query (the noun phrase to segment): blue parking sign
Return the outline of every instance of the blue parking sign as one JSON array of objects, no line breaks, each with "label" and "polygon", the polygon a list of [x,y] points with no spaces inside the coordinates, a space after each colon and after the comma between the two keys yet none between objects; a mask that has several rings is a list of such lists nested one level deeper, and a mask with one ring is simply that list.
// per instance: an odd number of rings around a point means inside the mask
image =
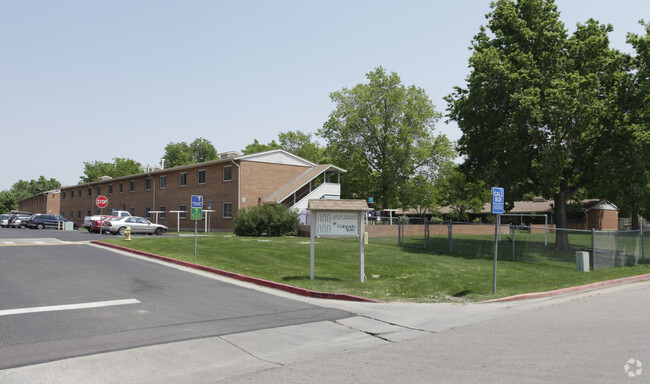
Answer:
[{"label": "blue parking sign", "polygon": [[493,214],[504,214],[504,189],[499,187],[492,187],[491,190],[492,199],[491,206],[491,210]]}]

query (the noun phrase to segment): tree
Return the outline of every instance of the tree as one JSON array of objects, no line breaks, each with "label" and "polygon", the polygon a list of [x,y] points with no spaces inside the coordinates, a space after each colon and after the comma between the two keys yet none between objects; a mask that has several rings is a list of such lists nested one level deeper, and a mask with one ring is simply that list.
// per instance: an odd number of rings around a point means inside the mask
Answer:
[{"label": "tree", "polygon": [[459,165],[449,169],[449,171],[437,186],[437,193],[439,197],[439,204],[442,206],[449,206],[452,212],[451,216],[456,220],[465,221],[469,221],[468,212],[481,212],[484,205],[490,201],[490,189],[484,181],[466,176]]},{"label": "tree", "polygon": [[596,179],[591,187],[602,192],[604,197],[617,205],[620,209],[619,215],[632,217],[632,229],[640,229],[639,214],[649,217],[650,213],[650,136],[650,23],[641,22],[646,31],[645,37],[629,33],[627,41],[637,51],[635,56],[623,55],[619,58],[627,70],[618,77],[618,93],[611,103],[617,107],[609,116],[609,126],[614,127],[605,133],[604,145],[600,150],[603,154],[598,164],[600,173],[608,174],[608,178]]},{"label": "tree", "polygon": [[250,154],[263,152],[276,149],[284,149],[280,145],[275,142],[275,139],[268,144],[262,144],[256,139],[254,139],[254,142],[248,145],[241,151],[245,154]]},{"label": "tree", "polygon": [[217,159],[218,155],[216,150],[212,143],[206,139],[202,138],[197,138],[191,143],[182,142],[176,143],[170,142],[165,148],[165,153],[163,156],[165,160],[165,165],[169,168],[213,160]]},{"label": "tree", "polygon": [[317,135],[327,140],[327,155],[338,165],[349,170],[342,183],[342,197],[374,197],[377,205],[386,208],[393,206],[400,206],[400,195],[409,187],[411,178],[436,167],[434,163],[439,159],[436,146],[431,143],[435,140],[433,132],[434,124],[441,116],[423,90],[414,86],[405,87],[396,73],[387,74],[381,66],[366,75],[369,82],[365,84],[359,84],[351,89],[344,88],[340,91],[331,93],[330,98],[337,105]]},{"label": "tree", "polygon": [[282,132],[278,135],[280,147],[286,151],[296,155],[317,164],[320,163],[323,158],[324,152],[324,148],[321,147],[318,142],[312,141],[312,134],[303,132],[298,130],[299,131],[294,131]]},{"label": "tree", "polygon": [[10,192],[13,196],[16,202],[24,199],[47,191],[56,190],[61,187],[61,183],[54,178],[48,179],[41,175],[38,179],[33,179],[29,181],[22,180],[22,179],[12,185]]},{"label": "tree", "polygon": [[[560,19],[558,11],[552,0],[500,0],[493,3],[487,28],[481,27],[472,44],[473,53],[469,61],[471,72],[467,79],[467,88],[456,87],[454,92],[447,97],[449,117],[457,122],[463,134],[459,142],[460,153],[466,155],[466,166],[471,172],[493,185],[504,187],[506,199],[512,202],[531,192],[554,200],[557,228],[567,228],[567,200],[573,197],[596,177],[597,149],[602,147],[605,117],[610,111],[608,102],[615,91],[615,79],[618,69],[617,52],[610,49],[607,34],[612,28],[590,20],[579,27],[570,39]],[[567,231],[559,231],[555,241],[557,249],[570,249]]]},{"label": "tree", "polygon": [[4,190],[0,192],[0,213],[7,213],[18,208],[18,204],[17,204],[15,196],[9,191]]},{"label": "tree", "polygon": [[84,175],[80,177],[80,183],[88,183],[96,181],[103,176],[109,176],[113,178],[137,174],[142,172],[142,165],[134,160],[126,158],[113,158],[113,163],[109,163],[100,161],[84,162]]}]

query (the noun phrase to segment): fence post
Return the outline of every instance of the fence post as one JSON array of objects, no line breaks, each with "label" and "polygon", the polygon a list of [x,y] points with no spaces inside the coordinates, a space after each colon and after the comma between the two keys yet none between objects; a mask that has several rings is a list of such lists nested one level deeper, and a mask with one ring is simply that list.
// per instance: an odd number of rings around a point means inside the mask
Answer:
[{"label": "fence post", "polygon": [[620,266],[619,253],[618,241],[619,235],[619,231],[616,231],[615,234],[615,266],[618,267]]},{"label": "fence post", "polygon": [[512,224],[510,224],[510,233],[512,236],[512,261],[517,261],[517,257],[515,255],[515,226]]},{"label": "fence post", "polygon": [[643,220],[640,220],[640,227],[641,245],[641,255],[642,257],[641,260],[643,264],[645,262],[644,257],[644,252],[645,254],[644,247],[644,225]]},{"label": "fence post", "polygon": [[453,224],[452,219],[449,220],[448,229],[448,234],[449,250],[449,254],[452,254],[453,244],[452,246],[453,234]]},{"label": "fence post", "polygon": [[595,271],[596,267],[595,268],[596,261],[596,245],[595,234],[595,230],[596,229],[592,228],[592,258],[593,260],[591,264],[593,265],[593,268]]},{"label": "fence post", "polygon": [[403,246],[402,235],[402,227],[404,224],[401,220],[398,224],[398,246]]},{"label": "fence post", "polygon": [[425,216],[424,220],[425,222],[425,249],[428,249],[429,237],[430,237],[429,228],[429,218],[428,220]]}]

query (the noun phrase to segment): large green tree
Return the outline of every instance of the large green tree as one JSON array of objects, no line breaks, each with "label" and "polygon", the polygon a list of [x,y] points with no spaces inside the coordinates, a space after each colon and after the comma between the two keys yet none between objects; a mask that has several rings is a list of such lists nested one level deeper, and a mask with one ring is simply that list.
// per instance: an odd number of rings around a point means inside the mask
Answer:
[{"label": "large green tree", "polygon": [[368,83],[355,85],[352,89],[345,88],[329,95],[336,107],[318,134],[327,141],[327,154],[334,163],[349,170],[342,182],[342,196],[347,197],[365,198],[373,197],[378,207],[388,208],[402,206],[400,199],[403,192],[410,187],[412,178],[435,170],[440,155],[434,131],[434,125],[441,115],[435,108],[423,89],[413,86],[405,87],[396,73],[387,73],[381,66],[366,75]]},{"label": "large green tree", "polygon": [[[466,156],[466,169],[493,185],[504,187],[506,199],[512,202],[530,193],[554,199],[557,228],[567,228],[567,201],[590,184],[591,180],[598,176],[596,164],[599,154],[596,149],[602,147],[605,117],[610,111],[611,94],[616,91],[614,78],[619,70],[618,52],[610,49],[607,35],[611,28],[590,20],[579,27],[570,38],[559,18],[559,11],[552,0],[500,0],[492,3],[487,28],[482,27],[472,42],[469,74],[466,88],[457,87],[447,98],[450,119],[456,121],[463,133],[459,143],[460,153]],[[567,232],[559,231],[556,242],[557,249],[569,249]]]},{"label": "large green tree", "polygon": [[175,167],[208,161],[217,159],[218,155],[217,151],[213,145],[209,140],[202,138],[196,138],[192,143],[182,142],[176,143],[170,142],[165,148],[165,153],[163,156],[165,160],[165,167]]},{"label": "large green tree", "polygon": [[88,162],[84,162],[84,175],[80,177],[80,183],[87,183],[96,181],[103,176],[109,176],[114,178],[142,173],[142,165],[134,160],[126,158],[114,158],[112,163],[99,161]]},{"label": "large green tree", "polygon": [[593,189],[601,192],[603,196],[620,207],[620,215],[632,217],[632,229],[639,229],[639,214],[650,218],[650,23],[640,22],[645,28],[646,35],[628,34],[628,42],[635,49],[636,55],[620,55],[626,71],[616,78],[619,87],[615,99],[611,100],[611,104],[616,106],[608,116],[608,126],[612,128],[604,133],[603,147],[599,149],[603,155],[598,163],[600,173],[609,177],[594,179]]},{"label": "large green tree", "polygon": [[17,204],[15,196],[10,191],[4,190],[0,192],[0,213],[7,213],[18,208],[18,204]]},{"label": "large green tree", "polygon": [[13,184],[9,192],[13,195],[16,202],[32,196],[48,191],[59,189],[61,186],[60,182],[53,178],[48,179],[41,175],[38,179],[33,179],[28,181],[22,180],[22,179]]}]

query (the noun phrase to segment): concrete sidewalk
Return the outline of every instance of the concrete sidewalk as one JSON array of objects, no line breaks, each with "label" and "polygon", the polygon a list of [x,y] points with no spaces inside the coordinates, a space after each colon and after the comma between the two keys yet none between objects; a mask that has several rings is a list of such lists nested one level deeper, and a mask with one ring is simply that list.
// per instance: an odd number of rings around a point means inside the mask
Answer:
[{"label": "concrete sidewalk", "polygon": [[370,303],[316,299],[305,297],[178,266],[174,267],[235,284],[323,307],[342,309],[357,315],[343,320],[320,322],[165,344],[63,360],[0,371],[0,383],[212,383],[262,371],[354,351],[360,352],[421,338],[452,329],[534,310],[608,291],[626,289],[625,285],[612,287],[601,290],[514,302],[460,304]]}]

